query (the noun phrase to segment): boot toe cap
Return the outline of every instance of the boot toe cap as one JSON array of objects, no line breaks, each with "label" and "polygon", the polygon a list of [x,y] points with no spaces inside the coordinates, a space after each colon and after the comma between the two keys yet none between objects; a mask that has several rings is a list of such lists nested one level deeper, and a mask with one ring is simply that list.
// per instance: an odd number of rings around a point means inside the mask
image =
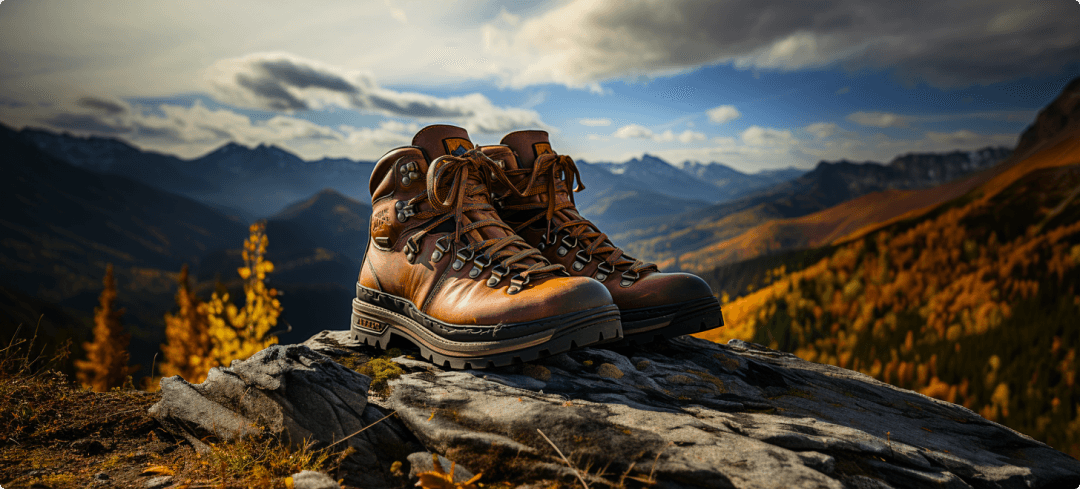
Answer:
[{"label": "boot toe cap", "polygon": [[698,276],[686,273],[653,273],[641,278],[629,287],[621,287],[618,281],[614,281],[611,290],[613,298],[620,308],[625,310],[655,307],[685,302],[712,296],[713,292],[708,284]]}]

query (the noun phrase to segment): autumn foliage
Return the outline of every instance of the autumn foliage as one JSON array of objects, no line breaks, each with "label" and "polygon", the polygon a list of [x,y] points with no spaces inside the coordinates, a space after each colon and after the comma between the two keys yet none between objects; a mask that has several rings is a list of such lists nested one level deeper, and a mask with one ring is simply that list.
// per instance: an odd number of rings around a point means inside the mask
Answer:
[{"label": "autumn foliage", "polygon": [[259,222],[249,226],[250,236],[245,242],[242,254],[245,265],[237,270],[244,283],[245,302],[241,309],[229,302],[229,294],[215,292],[209,301],[201,305],[200,311],[207,317],[212,345],[211,357],[216,365],[228,366],[234,359],[244,359],[269,346],[277,343],[277,337],[268,333],[276,324],[282,309],[275,289],[265,286],[266,274],[273,271],[273,264],[265,258],[268,239],[265,233],[265,223]]},{"label": "autumn foliage", "polygon": [[924,219],[902,222],[838,247],[831,255],[798,271],[774,270],[771,284],[724,305],[725,329],[700,335],[717,341],[739,338],[792,352],[804,359],[856,370],[889,383],[971,408],[988,419],[1000,422],[1075,456],[1080,456],[1080,390],[1076,386],[1077,352],[1080,347],[1080,199],[1080,166],[1035,172],[992,198],[975,196],[941,207]]},{"label": "autumn foliage", "polygon": [[203,381],[212,365],[211,351],[212,345],[210,340],[208,323],[206,315],[199,313],[202,303],[191,289],[188,266],[184,265],[179,275],[176,299],[178,310],[175,314],[165,313],[166,343],[161,346],[164,360],[160,367],[160,373],[164,376],[179,375],[190,382],[199,383]]},{"label": "autumn foliage", "polygon": [[179,288],[176,297],[178,312],[165,314],[167,343],[162,345],[165,360],[161,372],[164,376],[179,375],[189,382],[198,383],[203,381],[212,367],[227,366],[234,360],[244,359],[278,341],[271,332],[282,310],[277,291],[266,286],[266,275],[273,271],[273,264],[264,257],[268,243],[264,223],[260,222],[249,226],[250,233],[242,252],[244,266],[237,270],[243,282],[244,302],[241,307],[230,302],[230,294],[222,287],[206,301],[201,301],[190,288],[187,266],[182,269],[178,280]]},{"label": "autumn foliage", "polygon": [[80,383],[98,392],[103,392],[115,387],[120,387],[135,369],[128,366],[129,356],[127,349],[130,341],[130,335],[125,333],[121,320],[124,310],[116,305],[117,291],[112,264],[108,264],[103,281],[103,289],[99,297],[99,306],[95,308],[93,339],[83,344],[86,354],[86,360],[76,360],[74,364],[77,371],[77,378]]}]

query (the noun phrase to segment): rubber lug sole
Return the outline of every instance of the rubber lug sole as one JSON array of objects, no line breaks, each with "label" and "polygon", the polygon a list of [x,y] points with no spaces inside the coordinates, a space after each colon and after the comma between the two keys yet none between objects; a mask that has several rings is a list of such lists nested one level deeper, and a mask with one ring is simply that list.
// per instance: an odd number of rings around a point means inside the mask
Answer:
[{"label": "rubber lug sole", "polygon": [[626,346],[638,346],[666,340],[683,335],[696,333],[718,328],[724,325],[721,307],[716,297],[707,297],[672,305],[648,309],[627,310],[623,312],[623,338],[609,340],[598,346],[614,348]]},{"label": "rubber lug sole", "polygon": [[419,318],[426,322],[440,322],[416,309],[412,303],[390,295],[396,305],[409,310],[398,311],[355,298],[353,302],[351,330],[355,340],[380,349],[388,349],[391,340],[395,337],[403,339],[417,346],[423,358],[443,368],[460,369],[482,369],[524,363],[602,341],[621,339],[622,331],[618,307],[612,304],[591,309],[543,319],[551,327],[529,335],[515,338],[486,341],[454,341],[440,337],[413,318]]}]

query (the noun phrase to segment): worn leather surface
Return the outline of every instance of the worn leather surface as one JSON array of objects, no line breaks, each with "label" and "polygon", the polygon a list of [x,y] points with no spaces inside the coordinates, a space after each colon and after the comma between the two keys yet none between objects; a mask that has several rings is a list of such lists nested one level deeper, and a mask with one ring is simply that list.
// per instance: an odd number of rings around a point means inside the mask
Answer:
[{"label": "worn leather surface", "polygon": [[[627,310],[662,306],[712,296],[712,290],[702,278],[687,273],[664,273],[656,271],[643,272],[628,288],[621,285],[625,266],[609,274],[603,283],[620,309]],[[545,153],[554,154],[546,131],[532,130],[512,132],[504,137],[500,145],[482,147],[483,152],[493,159],[503,160],[506,170],[532,169],[536,158]],[[555,243],[542,249],[544,256],[554,263],[562,264],[573,276],[593,277],[601,263],[600,257],[594,257],[580,270],[574,270],[572,266],[579,252],[583,252],[587,243],[579,242],[562,257],[556,252],[562,243]],[[549,195],[545,192],[526,197],[519,197],[510,190],[495,186],[495,194],[506,195],[502,200],[503,206],[528,203],[548,203]],[[539,246],[548,229],[547,220],[542,219],[516,232],[532,245]],[[561,174],[556,180],[555,203],[572,203],[570,192],[576,182],[568,182],[569,175]],[[583,218],[572,205],[554,212],[551,228],[570,221]],[[530,213],[501,213],[504,220],[515,227],[545,210],[538,210]],[[525,174],[510,177],[511,182],[524,192],[531,175]],[[533,185],[550,185],[547,176],[537,175]],[[593,230],[602,232],[590,223]],[[560,238],[566,233],[560,233]]]},{"label": "worn leather surface", "polygon": [[[372,201],[371,237],[358,278],[360,285],[397,296],[412,302],[419,310],[438,320],[459,325],[490,325],[526,322],[612,304],[611,295],[604,286],[588,278],[559,276],[548,272],[531,278],[519,293],[511,295],[506,291],[514,274],[505,275],[494,289],[485,285],[497,263],[490,263],[475,279],[467,275],[474,265],[470,260],[458,271],[450,266],[455,260],[455,249],[463,247],[465,243],[459,243],[438,260],[433,260],[437,240],[454,233],[429,231],[419,242],[419,250],[413,263],[408,261],[404,252],[409,238],[419,232],[430,221],[411,217],[402,222],[398,217],[397,202],[406,202],[423,192],[431,179],[429,169],[433,161],[462,147],[472,148],[465,130],[453,126],[437,125],[424,128],[415,137],[412,145],[391,150],[378,161],[371,177]],[[485,226],[462,235],[464,240],[480,240],[504,237],[512,234],[500,227]],[[463,224],[498,217],[495,211],[473,211],[466,212]],[[414,171],[425,175],[419,180],[409,178],[408,186],[402,180],[410,173],[402,169],[410,162],[417,162]],[[415,212],[432,211],[431,203],[423,202]],[[470,177],[470,184],[479,184],[482,180]],[[509,249],[520,250],[522,246],[512,245]]]}]

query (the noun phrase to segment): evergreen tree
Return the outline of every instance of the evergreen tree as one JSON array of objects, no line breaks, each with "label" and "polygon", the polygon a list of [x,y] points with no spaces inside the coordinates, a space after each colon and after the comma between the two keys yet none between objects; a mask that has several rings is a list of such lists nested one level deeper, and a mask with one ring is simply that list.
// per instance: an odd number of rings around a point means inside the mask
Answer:
[{"label": "evergreen tree", "polygon": [[206,315],[200,313],[201,302],[190,288],[189,269],[185,263],[178,278],[178,291],[176,295],[178,310],[176,314],[165,313],[166,332],[166,343],[161,346],[165,361],[161,365],[161,376],[178,375],[191,383],[202,383],[212,365],[211,350],[212,346],[209,334],[209,327]]},{"label": "evergreen tree", "polygon": [[77,378],[83,385],[91,388],[95,391],[102,392],[122,385],[128,376],[137,369],[128,366],[129,354],[127,350],[130,340],[130,335],[125,333],[121,320],[124,310],[117,307],[116,301],[117,293],[112,263],[107,265],[103,283],[104,288],[99,297],[99,306],[95,308],[93,340],[83,344],[86,354],[86,360],[76,360]]}]

